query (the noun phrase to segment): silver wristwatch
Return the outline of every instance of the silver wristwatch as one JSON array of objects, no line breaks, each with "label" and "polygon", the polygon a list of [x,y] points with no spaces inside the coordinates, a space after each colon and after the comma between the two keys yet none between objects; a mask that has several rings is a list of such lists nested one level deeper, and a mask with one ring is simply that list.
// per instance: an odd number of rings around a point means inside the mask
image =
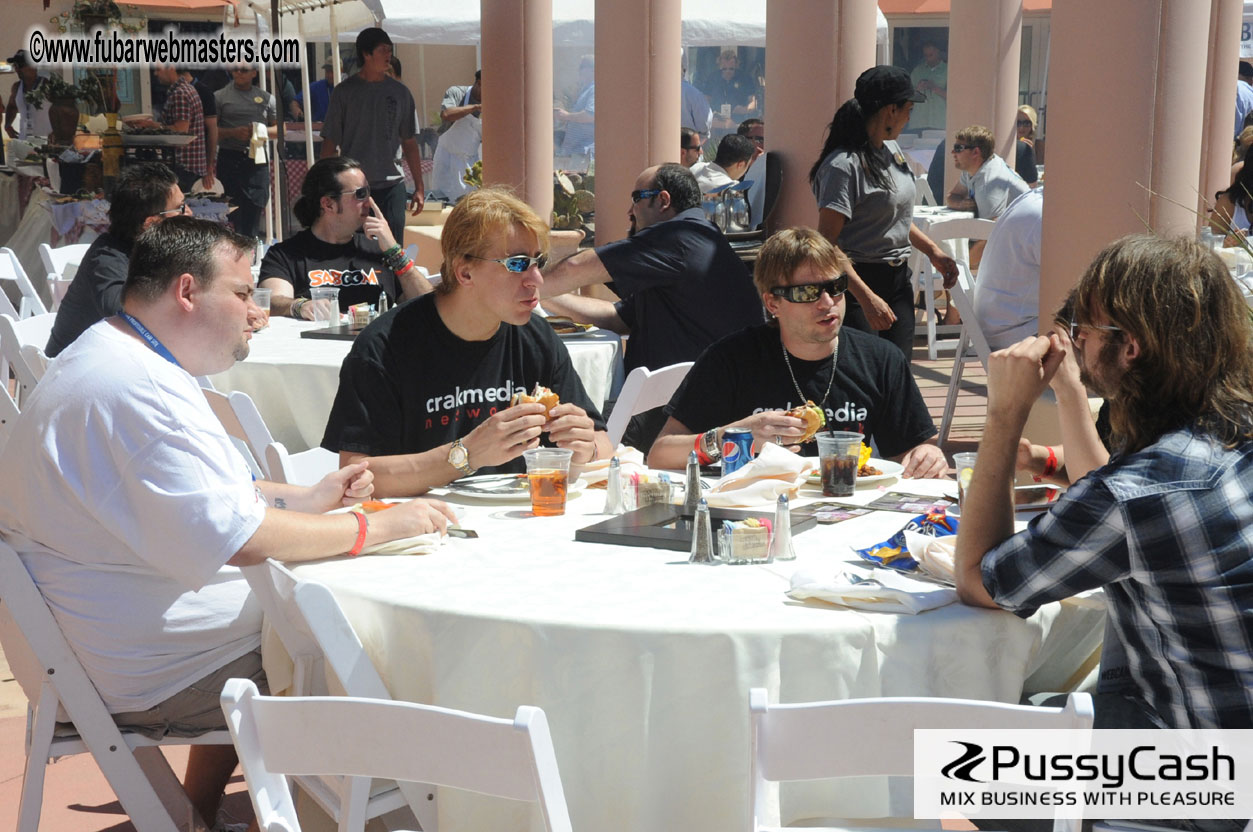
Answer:
[{"label": "silver wristwatch", "polygon": [[701,442],[703,450],[706,456],[710,458],[711,462],[715,462],[721,459],[721,448],[718,439],[718,429],[714,428],[702,434]]},{"label": "silver wristwatch", "polygon": [[476,469],[470,466],[468,459],[468,450],[465,448],[460,439],[456,439],[452,444],[447,456],[447,462],[455,468],[464,476],[471,476],[476,473]]}]

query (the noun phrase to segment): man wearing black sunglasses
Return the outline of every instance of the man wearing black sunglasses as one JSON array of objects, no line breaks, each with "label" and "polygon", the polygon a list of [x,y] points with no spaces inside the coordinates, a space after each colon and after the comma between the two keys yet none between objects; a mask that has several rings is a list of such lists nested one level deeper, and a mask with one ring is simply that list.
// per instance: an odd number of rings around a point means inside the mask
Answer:
[{"label": "man wearing black sunglasses", "polygon": [[260,287],[272,289],[271,314],[314,320],[314,304],[309,301],[312,287],[339,287],[338,301],[342,310],[358,303],[376,304],[383,293],[393,303],[430,292],[433,288],[397,242],[372,194],[361,166],[353,159],[337,156],[319,160],[309,169],[292,212],[306,229],[270,248],[260,266]]},{"label": "man wearing black sunglasses", "polygon": [[[546,310],[631,336],[625,359],[627,372],[639,366],[655,369],[693,359],[718,338],[762,321],[761,304],[746,268],[720,230],[704,217],[699,188],[691,171],[682,165],[671,163],[644,170],[637,178],[628,211],[631,237],[580,252],[548,270],[541,292]],[[579,287],[606,282],[622,299],[616,303],[567,293]],[[662,422],[659,409],[652,425],[639,436],[628,434],[638,447],[647,447]]]},{"label": "man wearing black sunglasses", "polygon": [[[548,246],[548,226],[522,201],[502,189],[489,188],[470,192],[455,206],[441,234],[442,278],[434,293],[401,305],[377,320],[358,336],[341,369],[340,384],[322,443],[348,464],[369,457],[378,495],[412,496],[476,473],[518,473],[524,471],[523,451],[542,444],[569,449],[576,467],[611,453],[604,422],[571,364],[570,355],[549,324],[536,314]],[[552,389],[561,401],[549,411],[540,403],[510,404],[515,392],[529,392],[538,384]]]},{"label": "man wearing black sunglasses", "polygon": [[996,220],[1012,201],[1029,190],[1025,181],[999,156],[993,152],[994,136],[985,126],[973,125],[957,132],[954,143],[950,149],[956,167],[961,173],[960,181],[954,185],[946,201],[948,207],[960,210],[973,210],[979,218]]},{"label": "man wearing black sunglasses", "polygon": [[770,441],[806,455],[816,455],[816,443],[796,444],[805,431],[805,422],[786,412],[811,400],[825,413],[826,429],[862,432],[883,457],[902,462],[906,477],[941,477],[948,466],[935,441],[936,431],[904,357],[893,345],[868,333],[842,327],[848,281],[846,256],[813,229],[795,228],[778,232],[763,245],[753,277],[772,320],[721,339],[701,355],[665,409],[668,418],[647,459],[650,467],[681,468],[693,449],[705,460],[717,459],[726,427],[751,429],[758,448]]}]

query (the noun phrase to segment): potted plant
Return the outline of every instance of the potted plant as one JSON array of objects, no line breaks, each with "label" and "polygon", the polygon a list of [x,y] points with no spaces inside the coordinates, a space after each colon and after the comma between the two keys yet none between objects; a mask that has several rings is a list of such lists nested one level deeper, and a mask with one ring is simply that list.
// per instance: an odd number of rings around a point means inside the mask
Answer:
[{"label": "potted plant", "polygon": [[124,20],[121,7],[113,0],[76,0],[70,9],[51,19],[50,22],[57,27],[60,33],[66,33],[73,26],[80,27],[83,32],[88,32],[97,27],[109,28],[114,27],[133,34],[145,29],[148,21],[138,13],[137,6],[127,6],[128,11],[136,22],[128,23]]},{"label": "potted plant", "polygon": [[44,78],[38,86],[26,92],[26,100],[32,107],[41,108],[47,103],[49,120],[53,130],[53,143],[60,145],[71,145],[77,128],[79,112],[77,107],[76,100],[85,96],[78,86],[66,82],[59,75],[52,75]]}]

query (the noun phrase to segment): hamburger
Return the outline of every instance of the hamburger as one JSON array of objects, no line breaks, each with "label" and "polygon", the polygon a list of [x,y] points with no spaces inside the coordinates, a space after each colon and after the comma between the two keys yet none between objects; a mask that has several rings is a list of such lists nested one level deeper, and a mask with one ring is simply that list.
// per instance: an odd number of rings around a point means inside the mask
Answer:
[{"label": "hamburger", "polygon": [[824,412],[811,400],[807,400],[806,404],[787,411],[787,415],[805,421],[805,432],[803,436],[796,440],[796,444],[802,444],[812,441],[818,432],[824,427],[826,422]]},{"label": "hamburger", "polygon": [[560,403],[559,396],[552,390],[537,383],[530,394],[520,390],[514,394],[510,402],[510,406],[531,403],[539,403],[545,406],[545,416],[550,417],[552,409]]}]

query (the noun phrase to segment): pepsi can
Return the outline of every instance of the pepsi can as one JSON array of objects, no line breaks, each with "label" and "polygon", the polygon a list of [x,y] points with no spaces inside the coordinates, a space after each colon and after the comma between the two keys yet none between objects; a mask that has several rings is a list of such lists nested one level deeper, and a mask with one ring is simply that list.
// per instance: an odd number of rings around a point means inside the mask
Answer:
[{"label": "pepsi can", "polygon": [[724,476],[737,470],[749,462],[752,458],[753,435],[751,430],[744,428],[728,428],[723,431],[722,454],[722,472]]}]

